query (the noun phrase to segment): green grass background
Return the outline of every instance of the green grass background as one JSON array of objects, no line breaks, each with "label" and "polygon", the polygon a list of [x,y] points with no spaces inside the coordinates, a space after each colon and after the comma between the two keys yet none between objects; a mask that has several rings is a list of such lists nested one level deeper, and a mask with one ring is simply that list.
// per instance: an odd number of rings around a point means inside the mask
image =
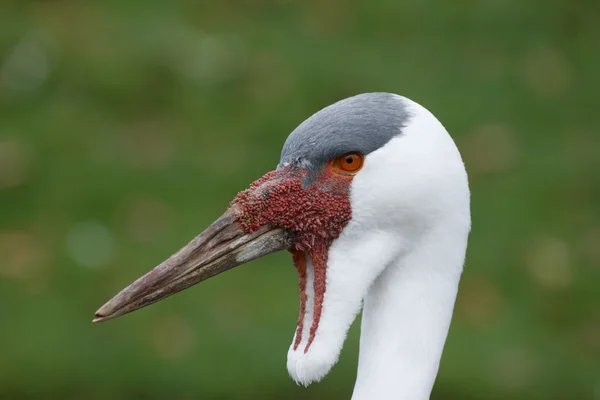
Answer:
[{"label": "green grass background", "polygon": [[91,325],[92,313],[114,293],[171,254],[219,216],[236,193],[277,164],[282,143],[294,127],[316,110],[350,95],[372,91],[397,92],[425,105],[447,126],[464,157],[471,180],[473,225],[465,272],[433,399],[600,399],[600,6],[596,0],[344,1],[340,0],[276,1],[145,1],[5,0],[0,3],[0,399],[349,399],[355,377],[359,326],[354,324],[339,363],[324,381],[307,389],[297,387],[287,376],[284,359],[293,334],[298,305],[296,276],[288,254],[275,254],[218,277],[152,307],[106,324]]}]

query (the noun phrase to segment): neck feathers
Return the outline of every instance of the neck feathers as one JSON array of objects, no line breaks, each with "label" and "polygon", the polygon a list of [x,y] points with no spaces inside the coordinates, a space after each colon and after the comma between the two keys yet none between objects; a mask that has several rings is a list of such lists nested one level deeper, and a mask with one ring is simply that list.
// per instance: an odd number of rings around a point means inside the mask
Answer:
[{"label": "neck feathers", "polygon": [[380,399],[428,399],[434,383],[450,323],[465,255],[468,227],[454,229],[436,229],[424,237],[422,242],[417,244],[414,249],[388,266],[373,284],[365,298],[362,321],[358,374],[352,400]]}]

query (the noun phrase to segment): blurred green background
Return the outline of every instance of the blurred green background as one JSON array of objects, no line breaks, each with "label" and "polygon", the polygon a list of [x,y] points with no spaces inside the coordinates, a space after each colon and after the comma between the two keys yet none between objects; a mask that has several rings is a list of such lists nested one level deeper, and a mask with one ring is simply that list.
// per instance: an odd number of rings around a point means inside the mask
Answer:
[{"label": "blurred green background", "polygon": [[285,361],[297,317],[297,278],[288,254],[276,254],[215,278],[152,307],[105,324],[91,325],[93,312],[120,289],[171,254],[221,214],[236,193],[277,164],[282,143],[296,125],[322,107],[360,92],[385,91],[400,93],[426,106],[447,126],[463,154],[472,184],[473,229],[456,311],[432,399],[600,399],[600,45],[600,4],[594,0],[468,0],[453,2],[376,0],[359,2],[337,0],[283,1],[6,1],[0,2],[0,399],[349,399],[355,377],[359,326],[354,324],[339,363],[324,381],[307,389],[297,387],[287,376]]}]

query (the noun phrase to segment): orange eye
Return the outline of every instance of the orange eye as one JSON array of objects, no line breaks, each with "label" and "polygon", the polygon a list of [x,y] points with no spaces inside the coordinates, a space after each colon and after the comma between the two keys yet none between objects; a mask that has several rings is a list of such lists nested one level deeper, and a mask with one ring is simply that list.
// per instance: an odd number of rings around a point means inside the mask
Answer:
[{"label": "orange eye", "polygon": [[334,159],[332,165],[334,172],[346,175],[353,175],[359,171],[362,167],[364,162],[364,156],[359,153],[354,152],[352,153],[348,153]]}]

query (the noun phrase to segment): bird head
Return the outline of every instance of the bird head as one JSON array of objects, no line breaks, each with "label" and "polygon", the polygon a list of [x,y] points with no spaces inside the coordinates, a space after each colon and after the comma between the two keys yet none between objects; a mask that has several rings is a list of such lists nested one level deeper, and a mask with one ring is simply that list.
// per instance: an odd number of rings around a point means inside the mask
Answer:
[{"label": "bird head", "polygon": [[464,168],[456,147],[437,119],[422,107],[403,97],[386,93],[368,93],[349,98],[322,109],[298,126],[286,139],[277,169],[262,176],[234,198],[226,212],[204,231],[171,257],[123,290],[97,311],[95,321],[104,321],[144,307],[229,269],[276,251],[289,250],[300,280],[300,310],[293,340],[288,352],[288,370],[294,381],[305,385],[323,378],[337,360],[348,330],[356,316],[370,287],[388,265],[418,245],[420,238],[442,218],[465,218],[452,204],[468,201]]}]

